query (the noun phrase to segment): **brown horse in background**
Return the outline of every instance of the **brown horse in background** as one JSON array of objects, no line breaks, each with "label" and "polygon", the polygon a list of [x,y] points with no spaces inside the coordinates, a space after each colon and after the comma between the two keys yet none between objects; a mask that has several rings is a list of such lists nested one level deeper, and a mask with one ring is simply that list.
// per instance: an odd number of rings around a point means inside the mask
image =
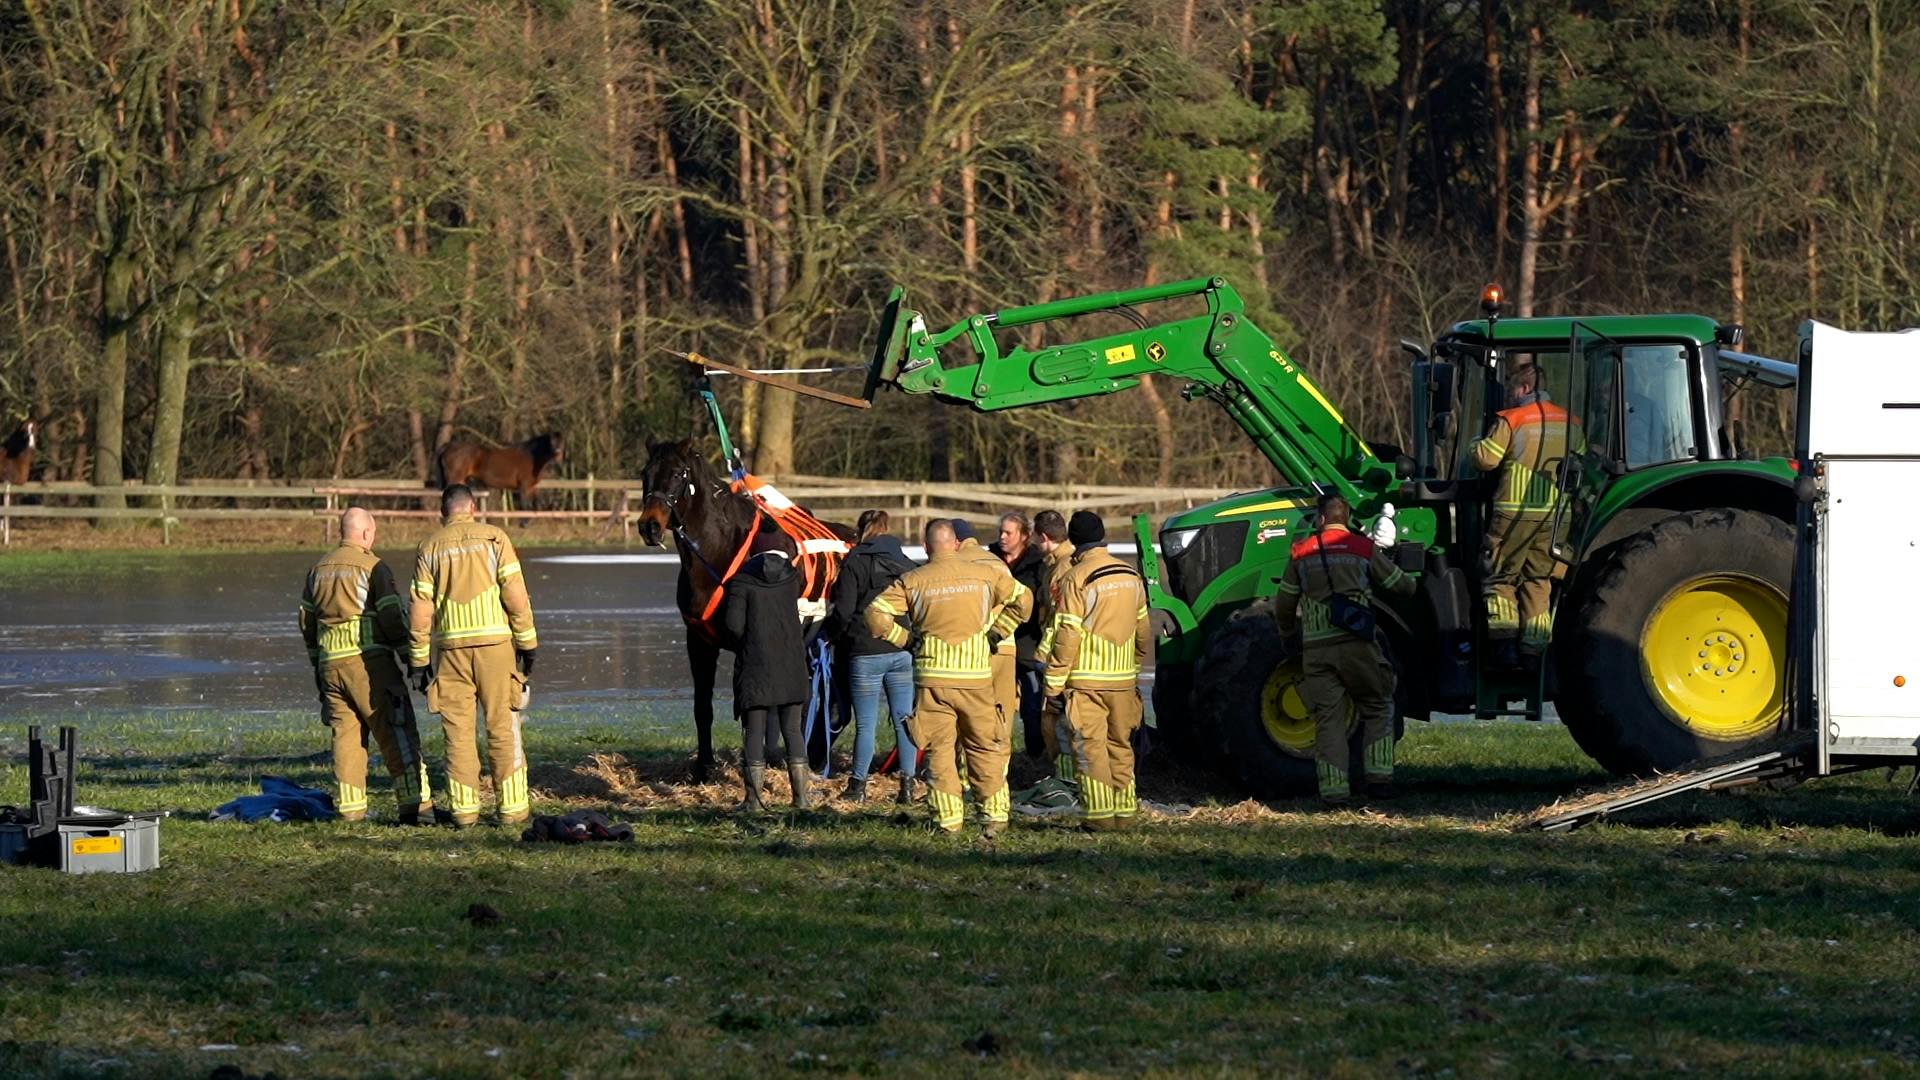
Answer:
[{"label": "brown horse in background", "polygon": [[535,490],[547,466],[564,459],[564,441],[561,432],[549,432],[529,439],[515,447],[492,448],[473,443],[449,443],[438,454],[438,488],[458,484],[476,485],[492,491],[514,491],[519,510],[537,509]]},{"label": "brown horse in background", "polygon": [[22,485],[28,482],[29,473],[37,443],[37,423],[29,418],[0,446],[0,483]]}]

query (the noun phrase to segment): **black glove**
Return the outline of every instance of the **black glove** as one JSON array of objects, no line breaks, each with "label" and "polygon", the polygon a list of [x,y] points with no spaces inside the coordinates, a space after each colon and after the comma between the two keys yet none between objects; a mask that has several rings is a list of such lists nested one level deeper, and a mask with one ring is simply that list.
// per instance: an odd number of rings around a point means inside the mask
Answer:
[{"label": "black glove", "polygon": [[991,632],[987,634],[987,642],[990,652],[996,652],[1003,641],[1006,640],[1004,636],[998,635]]},{"label": "black glove", "polygon": [[906,642],[902,647],[905,652],[916,656],[924,639],[924,635],[916,631],[910,632]]},{"label": "black glove", "polygon": [[534,670],[536,655],[536,649],[516,650],[516,659],[519,672],[524,676],[530,678]]},{"label": "black glove", "polygon": [[1066,712],[1067,700],[1065,693],[1049,696],[1045,701],[1045,708],[1049,711],[1060,713]]},{"label": "black glove", "polygon": [[428,686],[432,679],[432,672],[428,666],[420,665],[409,666],[408,677],[415,690],[423,694],[427,692]]}]

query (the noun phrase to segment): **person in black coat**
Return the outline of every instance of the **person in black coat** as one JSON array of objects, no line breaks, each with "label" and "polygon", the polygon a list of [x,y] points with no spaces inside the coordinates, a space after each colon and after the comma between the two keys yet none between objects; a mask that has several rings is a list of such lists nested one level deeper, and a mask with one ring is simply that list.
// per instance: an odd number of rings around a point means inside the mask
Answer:
[{"label": "person in black coat", "polygon": [[1045,555],[1035,543],[1033,525],[1025,515],[1017,511],[1008,511],[1000,519],[999,539],[987,548],[1006,564],[1013,577],[1036,598],[1030,617],[1015,630],[1020,712],[1026,749],[1030,756],[1046,758],[1042,728],[1043,688],[1045,665],[1037,659],[1037,649],[1045,629],[1040,623],[1042,610],[1047,606],[1040,601],[1047,596]]},{"label": "person in black coat", "polygon": [[734,684],[735,711],[743,718],[744,810],[761,810],[767,748],[779,734],[784,733],[794,805],[798,810],[808,808],[808,764],[803,732],[803,708],[812,688],[799,613],[800,575],[793,569],[777,535],[764,532],[755,540],[754,555],[726,585],[722,624],[735,645]]},{"label": "person in black coat", "polygon": [[901,779],[900,803],[911,801],[919,753],[905,727],[913,707],[914,687],[912,657],[907,651],[869,633],[864,622],[863,613],[871,601],[902,575],[916,566],[906,556],[898,539],[889,534],[890,518],[885,510],[867,510],[857,519],[857,544],[843,562],[833,588],[827,631],[848,656],[849,685],[856,730],[852,770],[845,796],[856,804],[864,800],[875,744],[880,702],[885,695],[894,726]]}]

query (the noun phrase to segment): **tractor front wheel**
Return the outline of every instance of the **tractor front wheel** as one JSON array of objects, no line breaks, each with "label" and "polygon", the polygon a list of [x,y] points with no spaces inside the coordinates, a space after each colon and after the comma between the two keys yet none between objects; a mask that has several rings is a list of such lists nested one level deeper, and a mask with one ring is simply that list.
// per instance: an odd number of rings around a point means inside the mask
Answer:
[{"label": "tractor front wheel", "polygon": [[1555,705],[1578,745],[1604,766],[1620,776],[1670,771],[1697,760],[1732,753],[1775,736],[1783,721],[1788,594],[1793,561],[1793,532],[1784,521],[1752,511],[1717,508],[1676,514],[1615,546],[1594,570],[1584,596],[1574,598],[1573,619],[1557,628],[1553,655],[1560,681]]}]

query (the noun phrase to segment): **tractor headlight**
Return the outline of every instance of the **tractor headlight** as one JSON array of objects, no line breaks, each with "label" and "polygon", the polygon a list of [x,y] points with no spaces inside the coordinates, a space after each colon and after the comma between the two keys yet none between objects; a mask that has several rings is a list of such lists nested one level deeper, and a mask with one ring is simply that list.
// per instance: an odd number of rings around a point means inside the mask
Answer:
[{"label": "tractor headlight", "polygon": [[1161,546],[1163,554],[1169,558],[1178,557],[1202,530],[1198,527],[1166,531],[1161,536]]}]

